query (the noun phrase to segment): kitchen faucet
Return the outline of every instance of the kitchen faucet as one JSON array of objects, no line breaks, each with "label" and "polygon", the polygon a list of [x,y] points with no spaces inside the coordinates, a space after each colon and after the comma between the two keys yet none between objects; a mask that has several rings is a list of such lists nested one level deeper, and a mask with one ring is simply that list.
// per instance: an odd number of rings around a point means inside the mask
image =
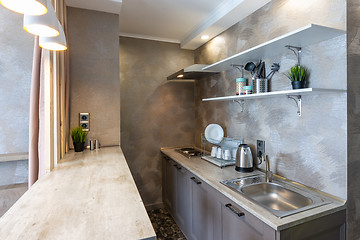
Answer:
[{"label": "kitchen faucet", "polygon": [[267,154],[265,157],[265,154],[262,154],[262,161],[264,161],[266,165],[265,174],[266,182],[271,182],[272,180],[272,173],[270,169],[270,164],[269,159]]}]

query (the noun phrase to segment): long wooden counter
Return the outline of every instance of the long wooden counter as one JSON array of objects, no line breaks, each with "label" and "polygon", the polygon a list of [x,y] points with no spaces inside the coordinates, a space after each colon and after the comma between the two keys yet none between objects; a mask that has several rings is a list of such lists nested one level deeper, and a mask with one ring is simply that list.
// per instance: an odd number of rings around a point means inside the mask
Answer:
[{"label": "long wooden counter", "polygon": [[8,240],[33,239],[50,240],[65,239],[83,240],[96,239],[156,239],[155,233],[120,147],[111,147],[92,151],[86,150],[80,153],[69,153],[59,165],[51,172],[40,179],[14,204],[12,208],[0,218],[0,239]]}]

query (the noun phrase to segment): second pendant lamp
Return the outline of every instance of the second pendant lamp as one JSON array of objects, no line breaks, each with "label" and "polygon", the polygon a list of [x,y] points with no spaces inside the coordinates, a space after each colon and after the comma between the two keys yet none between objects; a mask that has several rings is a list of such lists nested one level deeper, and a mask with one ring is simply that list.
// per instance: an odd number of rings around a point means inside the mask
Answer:
[{"label": "second pendant lamp", "polygon": [[24,21],[23,26],[26,31],[32,34],[41,36],[50,37],[58,36],[59,34],[59,29],[58,20],[55,13],[53,6],[50,0],[47,0],[47,8],[48,10],[46,14],[38,16],[26,14],[24,16]]}]

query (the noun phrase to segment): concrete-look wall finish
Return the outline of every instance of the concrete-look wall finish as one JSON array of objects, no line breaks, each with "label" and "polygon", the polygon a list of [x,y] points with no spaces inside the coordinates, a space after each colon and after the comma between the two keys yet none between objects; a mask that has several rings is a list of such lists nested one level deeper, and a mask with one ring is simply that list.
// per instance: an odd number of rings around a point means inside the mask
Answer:
[{"label": "concrete-look wall finish", "polygon": [[347,239],[360,239],[360,189],[359,185],[360,181],[360,130],[359,126],[360,120],[360,70],[359,66],[360,62],[360,3],[358,0],[347,0],[347,74],[348,104],[348,134],[347,138],[348,142],[348,164],[347,187],[348,191],[347,200],[347,213],[348,217],[347,226]]},{"label": "concrete-look wall finish", "polygon": [[79,112],[90,112],[90,129],[87,139],[98,139],[102,146],[120,144],[120,87],[119,72],[118,15],[114,14],[88,10],[68,7],[68,38],[70,57],[70,127],[79,126]]},{"label": "concrete-look wall finish", "polygon": [[[197,145],[200,145],[200,135],[209,123],[219,123],[225,130],[227,136],[240,137],[252,147],[252,152],[256,154],[256,139],[265,140],[266,144],[266,153],[269,157],[272,172],[334,195],[343,199],[347,199],[347,97],[346,93],[315,94],[302,96],[302,117],[297,116],[297,108],[294,101],[284,96],[275,98],[246,100],[243,113],[238,103],[228,102],[201,102],[202,98],[231,95],[235,95],[235,78],[240,77],[239,71],[235,69],[215,75],[211,78],[196,82],[196,96],[197,116],[196,135]],[[245,50],[311,23],[346,30],[346,0],[308,0],[304,1],[292,0],[274,0],[195,51],[195,62],[209,64]],[[310,69],[309,87],[322,88],[346,89],[346,33],[335,38],[308,46],[302,46],[301,64]],[[288,53],[264,59],[269,73],[271,64],[275,62],[280,63],[280,72],[275,75],[270,83],[272,91],[292,89],[290,82],[284,74],[296,63],[296,56],[289,50]],[[247,74],[247,78],[251,80],[251,75]],[[260,168],[265,168],[264,164],[260,164]]]},{"label": "concrete-look wall finish", "polygon": [[160,148],[167,146],[177,146],[194,144],[194,112],[194,82],[177,82],[167,81],[166,77],[182,68],[193,64],[194,58],[193,51],[181,50],[178,44],[168,43],[130,38],[120,37],[120,61],[121,101],[121,143],[123,151],[144,202],[149,207],[154,207],[162,203],[161,192],[161,161]]},{"label": "concrete-look wall finish", "polygon": [[30,84],[31,80],[32,64],[34,36],[28,33],[23,30],[23,16],[7,9],[0,5],[0,81],[1,85],[0,90],[0,155],[4,154],[23,153],[28,152],[29,112]]}]

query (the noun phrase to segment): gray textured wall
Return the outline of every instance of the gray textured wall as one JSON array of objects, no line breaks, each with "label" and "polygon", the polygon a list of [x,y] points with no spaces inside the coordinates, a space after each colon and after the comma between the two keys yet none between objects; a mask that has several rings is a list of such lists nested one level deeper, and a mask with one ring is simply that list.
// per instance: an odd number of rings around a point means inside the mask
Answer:
[{"label": "gray textured wall", "polygon": [[360,2],[357,0],[347,0],[347,47],[348,53],[347,62],[348,66],[347,70],[348,78],[347,84],[348,92],[348,167],[348,174],[347,178],[348,184],[348,199],[347,203],[348,209],[348,214],[347,235],[348,239],[360,239],[360,189],[359,185],[360,181],[360,130],[359,126],[360,118],[360,107],[359,103],[360,93],[360,43]]},{"label": "gray textured wall", "polygon": [[0,81],[1,85],[0,90],[0,154],[19,153],[28,152],[28,137],[29,115],[29,104],[30,88],[32,65],[33,48],[34,36],[28,33],[23,30],[23,16],[7,9],[0,5]]},{"label": "gray textured wall", "polygon": [[[235,94],[235,78],[239,76],[239,70],[230,70],[196,83],[196,104],[197,108],[196,117],[196,135],[197,145],[200,145],[200,135],[209,123],[219,123],[225,130],[227,136],[242,136],[246,143],[250,144],[254,153],[257,139],[266,140],[266,151],[270,159],[272,171],[278,174],[339,197],[346,199],[347,195],[346,181],[347,169],[347,98],[346,93],[316,94],[303,96],[303,117],[297,117],[295,101],[283,97],[246,101],[245,109],[242,113],[238,104],[231,102],[201,102],[201,98],[231,95]],[[195,62],[204,63],[212,63],[282,35],[311,23],[342,29],[346,28],[346,0],[308,0],[304,1],[288,0],[274,0],[268,4],[226,31],[205,45],[195,51]],[[310,87],[333,88],[346,89],[346,34],[333,39],[309,46],[304,46],[301,56],[302,63],[311,70]],[[288,54],[280,55],[265,60],[268,68],[267,73],[272,62],[279,62],[281,66],[280,72],[274,76],[271,84],[273,90],[280,90],[291,89],[290,81],[283,75],[296,61],[295,55],[289,50]],[[265,168],[263,163],[260,168]]]},{"label": "gray textured wall", "polygon": [[185,145],[194,143],[194,82],[183,83],[167,81],[165,77],[182,68],[193,64],[194,58],[193,51],[181,50],[178,44],[136,39],[132,38],[120,37],[121,119],[121,145],[145,205],[156,205],[162,202],[161,193],[161,172],[160,147]]},{"label": "gray textured wall", "polygon": [[101,145],[119,145],[120,141],[120,91],[119,68],[118,21],[118,15],[101,12],[68,7],[68,37],[70,57],[70,124],[71,128],[79,125],[79,112],[90,112],[90,131],[87,139],[96,139],[100,140]]}]

